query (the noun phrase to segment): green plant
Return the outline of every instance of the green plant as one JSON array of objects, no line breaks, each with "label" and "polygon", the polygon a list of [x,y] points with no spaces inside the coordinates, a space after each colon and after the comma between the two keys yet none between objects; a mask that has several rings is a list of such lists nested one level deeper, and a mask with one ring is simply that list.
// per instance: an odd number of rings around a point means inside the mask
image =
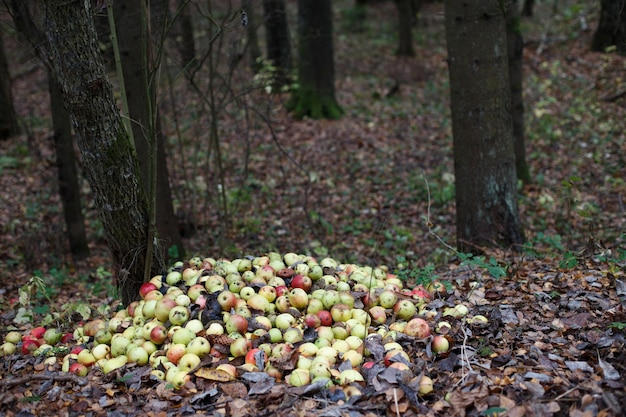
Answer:
[{"label": "green plant", "polygon": [[499,279],[507,275],[507,268],[500,265],[497,259],[491,256],[487,262],[485,256],[475,256],[471,253],[462,253],[460,252],[456,254],[461,261],[461,265],[468,266],[472,269],[474,268],[478,268],[486,270],[493,278]]},{"label": "green plant", "polygon": [[396,275],[404,282],[410,282],[416,285],[422,285],[427,286],[440,277],[435,274],[435,266],[432,264],[428,264],[422,268],[416,267],[412,268],[407,266],[407,260],[405,256],[400,255],[396,257],[398,271],[397,269]]},{"label": "green plant", "polygon": [[626,331],[626,322],[613,322],[608,326],[611,328],[623,331]]}]

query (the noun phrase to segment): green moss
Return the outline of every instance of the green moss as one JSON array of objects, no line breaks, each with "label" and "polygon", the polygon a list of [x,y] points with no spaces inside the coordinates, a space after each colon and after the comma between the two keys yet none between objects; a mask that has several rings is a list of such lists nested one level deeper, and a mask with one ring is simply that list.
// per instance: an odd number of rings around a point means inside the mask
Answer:
[{"label": "green moss", "polygon": [[343,110],[336,101],[332,94],[320,92],[315,89],[301,86],[293,91],[292,95],[286,105],[287,109],[293,112],[294,116],[299,119],[306,117],[314,119],[325,119],[338,120],[343,114]]}]

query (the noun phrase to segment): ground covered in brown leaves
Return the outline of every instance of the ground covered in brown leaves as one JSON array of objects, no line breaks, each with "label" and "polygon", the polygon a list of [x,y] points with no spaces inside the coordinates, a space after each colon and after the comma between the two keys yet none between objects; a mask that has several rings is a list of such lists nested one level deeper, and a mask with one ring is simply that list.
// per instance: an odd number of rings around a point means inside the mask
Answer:
[{"label": "ground covered in brown leaves", "polygon": [[[555,13],[542,5],[533,19],[524,21],[528,156],[534,183],[520,190],[520,206],[528,242],[519,254],[493,250],[481,260],[454,253],[445,245],[454,243],[454,186],[442,6],[426,5],[415,29],[416,59],[394,57],[394,5],[384,3],[371,10],[363,31],[355,33],[350,14],[337,7],[336,36],[337,96],[346,113],[342,121],[295,121],[281,109],[281,97],[252,91],[246,100],[230,100],[221,114],[219,130],[223,172],[214,164],[214,143],[208,139],[207,103],[181,80],[168,83],[177,94],[162,96],[176,208],[184,226],[187,255],[238,257],[272,250],[302,252],[370,265],[385,264],[415,281],[437,277],[454,285],[454,290],[431,303],[433,327],[445,308],[462,302],[470,306],[470,314],[489,317],[486,326],[449,318],[454,346],[447,357],[433,356],[424,340],[403,339],[402,343],[411,354],[414,377],[426,373],[436,382],[432,394],[415,396],[415,380],[390,372],[374,373],[359,388],[364,395],[345,398],[343,392],[298,388],[250,375],[226,382],[213,375],[197,376],[178,392],[150,378],[146,369],[132,366],[107,377],[95,369],[84,379],[45,369],[40,359],[18,355],[0,358],[0,415],[187,415],[416,415],[451,416],[455,415],[560,416],[618,416],[626,414],[625,374],[625,230],[626,162],[624,58],[587,52],[598,8],[563,0]],[[14,322],[20,305],[18,289],[34,275],[42,277],[52,304],[38,292],[30,306],[37,320],[82,300],[95,307],[115,304],[103,232],[84,184],[85,204],[92,255],[87,261],[72,262],[65,242],[50,133],[46,75],[27,48],[8,47],[14,76],[15,100],[27,134],[0,144],[0,256],[3,287],[0,291],[3,329],[26,329],[33,324]]]}]

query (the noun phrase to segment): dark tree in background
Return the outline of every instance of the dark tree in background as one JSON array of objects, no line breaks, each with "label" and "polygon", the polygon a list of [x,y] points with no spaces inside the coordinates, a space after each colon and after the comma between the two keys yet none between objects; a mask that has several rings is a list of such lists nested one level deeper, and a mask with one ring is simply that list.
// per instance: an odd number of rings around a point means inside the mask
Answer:
[{"label": "dark tree in background", "polygon": [[262,64],[260,61],[262,54],[258,37],[258,30],[262,21],[260,17],[260,13],[257,9],[258,2],[250,2],[244,10],[248,18],[248,22],[246,29],[248,43],[247,47],[249,55],[250,67],[254,73],[258,73],[261,68]]},{"label": "dark tree in background", "polygon": [[273,79],[274,87],[278,89],[290,82],[289,76],[292,66],[292,58],[290,40],[286,12],[286,8],[284,0],[263,0],[267,53],[267,59],[271,61],[276,70]]},{"label": "dark tree in background", "polygon": [[150,190],[151,170],[151,153],[156,145],[157,156],[156,187],[156,225],[161,245],[166,249],[175,246],[177,250],[176,258],[182,257],[184,252],[176,217],[174,213],[165,152],[165,145],[159,119],[156,98],[156,80],[151,78],[151,74],[159,63],[152,62],[157,59],[156,47],[152,49],[152,42],[158,46],[163,10],[151,10],[152,25],[150,34],[145,31],[146,25],[142,23],[143,16],[141,0],[114,1],[114,11],[126,94],[130,115],[135,146],[138,158],[143,186],[145,190]]},{"label": "dark tree in background", "polygon": [[413,10],[413,0],[396,0],[398,15],[398,47],[396,51],[396,55],[403,56],[414,56],[415,52],[412,43],[412,27],[416,11]]},{"label": "dark tree in background", "polygon": [[332,119],[339,119],[343,112],[335,98],[332,11],[330,0],[311,1],[307,0],[298,0],[298,86],[294,90],[287,106],[297,118],[308,117],[319,119],[323,118]]},{"label": "dark tree in background", "polygon": [[523,4],[522,15],[525,16],[529,17],[533,16],[534,0],[524,0]]},{"label": "dark tree in background", "polygon": [[600,17],[597,28],[592,40],[591,49],[593,51],[604,52],[608,47],[615,46],[618,53],[622,55],[626,55],[626,0],[601,0],[601,8]]},{"label": "dark tree in background", "polygon": [[11,87],[11,79],[8,68],[8,64],[5,52],[2,36],[2,32],[0,30],[0,140],[6,139],[12,136],[19,134],[19,125],[13,102]]},{"label": "dark tree in background", "polygon": [[445,19],[452,115],[456,195],[457,248],[462,252],[475,252],[485,246],[496,246],[514,247],[524,242],[519,218],[516,187],[515,158],[511,117],[511,105],[508,69],[505,11],[500,0],[445,0]]},{"label": "dark tree in background", "polygon": [[85,223],[80,196],[80,191],[72,131],[70,116],[64,107],[61,92],[53,75],[49,71],[48,78],[50,97],[50,103],[53,125],[53,137],[55,148],[59,187],[59,193],[61,198],[71,253],[76,260],[83,259],[89,256],[89,251],[85,227]]},{"label": "dark tree in background", "polygon": [[196,59],[196,50],[194,33],[192,15],[191,6],[187,0],[178,0],[176,3],[178,7],[177,24],[179,31],[179,37],[177,37],[178,48],[181,58],[181,63],[183,67],[193,67]]},{"label": "dark tree in background", "polygon": [[526,159],[524,117],[523,84],[523,49],[524,45],[523,38],[520,27],[520,15],[517,0],[513,0],[508,8],[506,17],[508,58],[509,77],[511,89],[511,105],[515,155],[517,179],[521,181],[525,184],[529,184],[531,180],[530,170]]},{"label": "dark tree in background", "polygon": [[[141,183],[137,159],[123,125],[100,52],[89,2],[68,2],[64,0],[46,0],[43,4],[42,29],[45,34],[45,49],[71,118],[82,159],[84,170],[94,196],[95,203],[106,233],[108,245],[112,253],[117,272],[117,285],[123,303],[127,304],[138,297],[138,289],[145,280],[144,265],[147,247],[149,220],[147,199]],[[164,265],[157,242],[151,242],[148,249],[153,251],[154,262],[148,272],[153,275],[163,272],[159,265]]]}]

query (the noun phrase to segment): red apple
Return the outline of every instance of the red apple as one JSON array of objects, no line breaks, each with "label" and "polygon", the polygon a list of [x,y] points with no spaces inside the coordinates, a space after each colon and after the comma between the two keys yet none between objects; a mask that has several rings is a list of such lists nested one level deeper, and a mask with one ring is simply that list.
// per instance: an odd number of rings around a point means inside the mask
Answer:
[{"label": "red apple", "polygon": [[253,348],[248,351],[245,356],[245,363],[256,366],[261,370],[263,370],[266,357],[264,351],[258,348]]},{"label": "red apple", "polygon": [[33,352],[38,348],[39,348],[40,344],[37,340],[31,339],[27,339],[29,340],[25,340],[22,344],[22,354],[25,355],[31,354]]},{"label": "red apple", "polygon": [[293,288],[288,294],[288,299],[291,306],[299,310],[304,310],[307,306],[309,301],[307,292],[301,288]]},{"label": "red apple", "polygon": [[77,362],[75,363],[70,364],[69,368],[69,372],[77,375],[83,377],[87,375],[89,371],[89,369],[84,365],[80,363]]},{"label": "red apple", "polygon": [[439,335],[435,335],[431,343],[431,348],[433,352],[438,353],[445,353],[449,350],[450,346],[450,344],[448,340],[445,336]]},{"label": "red apple", "polygon": [[333,322],[333,319],[331,313],[327,310],[321,310],[316,313],[316,314],[320,319],[322,327],[323,326],[331,326]]},{"label": "red apple", "polygon": [[314,328],[321,326],[321,321],[320,317],[316,314],[313,314],[309,313],[305,315],[304,319],[304,323],[305,323],[307,327]]},{"label": "red apple", "polygon": [[186,352],[186,346],[182,344],[171,344],[166,353],[166,356],[171,363],[177,364],[182,357]]},{"label": "red apple", "polygon": [[279,297],[285,295],[289,292],[289,288],[287,286],[283,285],[279,285],[275,287],[276,289],[276,293],[277,297]]},{"label": "red apple", "polygon": [[42,339],[46,331],[46,328],[42,326],[38,326],[40,327],[36,327],[30,330],[30,335],[34,337],[36,339]]},{"label": "red apple", "polygon": [[139,293],[141,297],[145,299],[145,296],[150,292],[156,290],[158,290],[157,286],[154,283],[150,282],[146,282],[141,285],[139,289]]},{"label": "red apple", "polygon": [[308,292],[312,286],[313,283],[311,278],[310,277],[305,275],[298,274],[292,277],[291,286],[293,288],[298,288],[303,289],[303,290]]},{"label": "red apple", "polygon": [[167,328],[163,325],[155,325],[150,332],[149,337],[152,342],[158,345],[162,344],[167,338],[168,334],[168,332]]},{"label": "red apple", "polygon": [[244,317],[240,315],[236,314],[232,314],[228,319],[225,324],[225,329],[228,334],[233,333],[238,333],[244,336],[248,328],[248,320]]}]

